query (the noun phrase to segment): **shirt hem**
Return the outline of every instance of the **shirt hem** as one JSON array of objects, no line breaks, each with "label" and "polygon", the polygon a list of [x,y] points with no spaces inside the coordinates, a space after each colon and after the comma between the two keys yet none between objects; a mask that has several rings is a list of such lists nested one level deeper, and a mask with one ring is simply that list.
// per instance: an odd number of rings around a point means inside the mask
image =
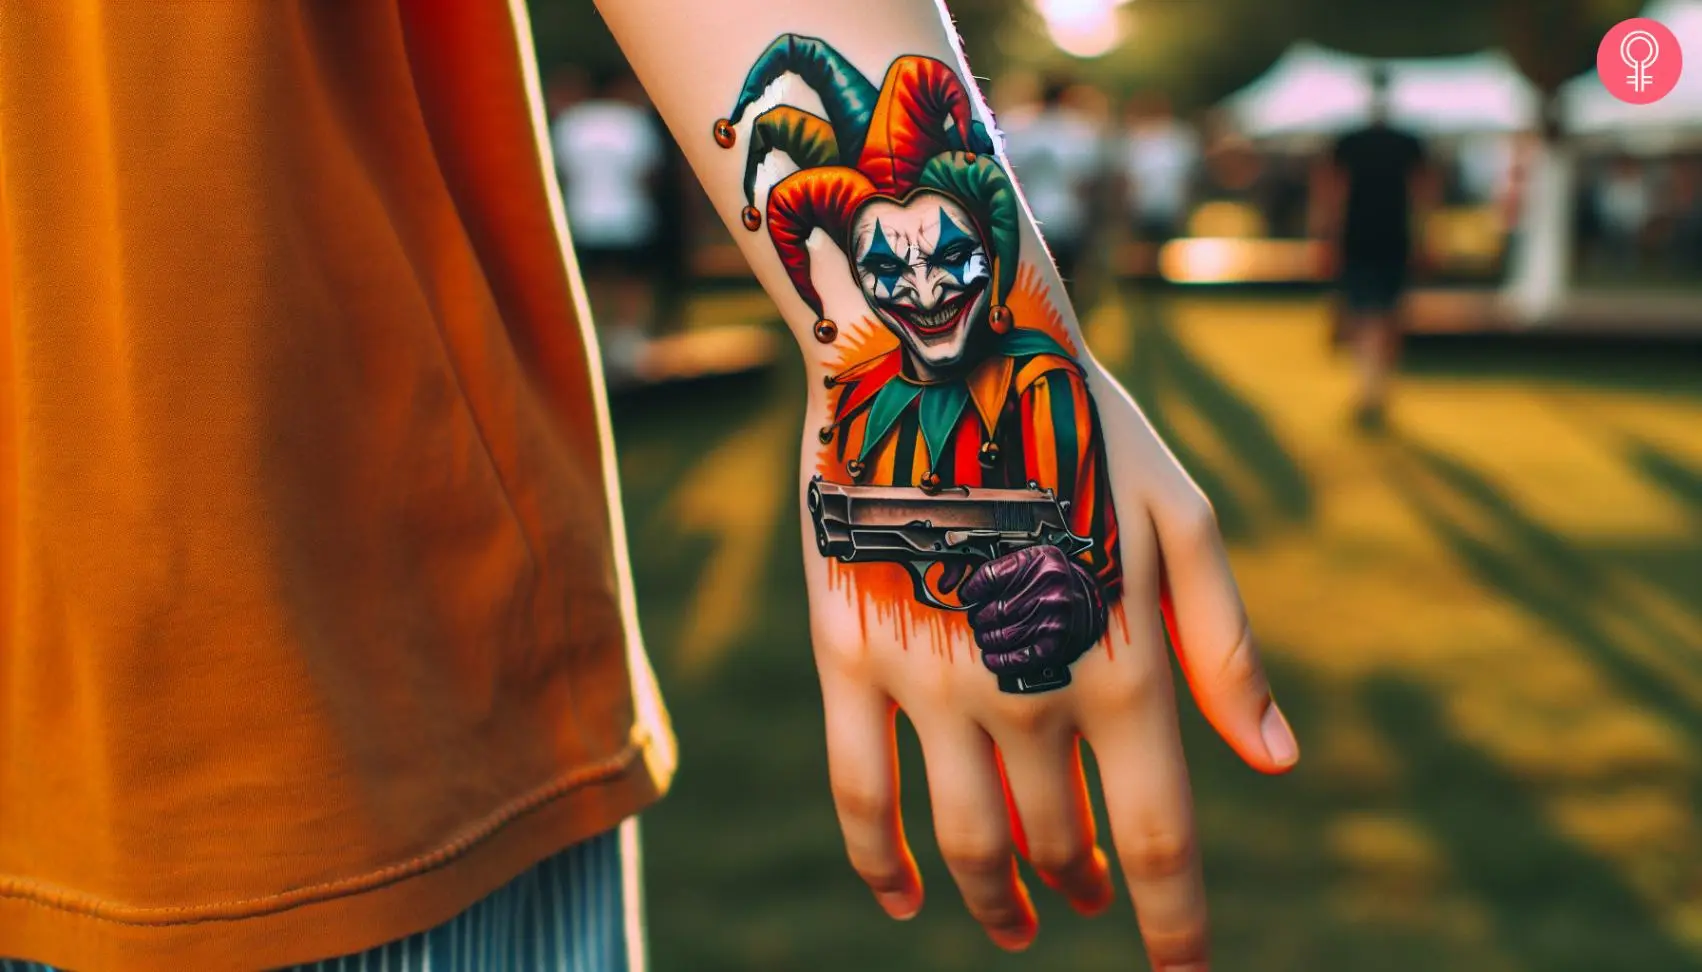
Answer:
[{"label": "shirt hem", "polygon": [[657,759],[657,739],[637,729],[631,742],[617,754],[569,773],[496,809],[432,851],[359,875],[262,897],[186,907],[150,908],[126,905],[19,881],[0,879],[0,956],[45,963],[79,972],[172,972],[188,967],[209,972],[273,968],[360,952],[441,924],[544,858],[613,827],[658,800],[670,784],[671,761]]}]

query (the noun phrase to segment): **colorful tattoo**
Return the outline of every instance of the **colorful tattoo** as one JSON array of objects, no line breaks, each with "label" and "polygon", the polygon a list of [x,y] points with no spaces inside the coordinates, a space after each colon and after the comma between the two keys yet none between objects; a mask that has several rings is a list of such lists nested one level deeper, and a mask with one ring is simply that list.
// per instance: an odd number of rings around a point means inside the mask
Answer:
[{"label": "colorful tattoo", "polygon": [[[892,62],[879,88],[821,39],[786,35],[776,40],[755,62],[729,116],[713,125],[716,142],[733,149],[742,117],[783,77],[796,77],[815,91],[825,118],[786,103],[761,112],[750,122],[741,221],[753,233],[765,227],[798,295],[816,312],[816,340],[833,345],[841,363],[824,379],[834,398],[832,423],[820,430],[821,462],[806,494],[821,555],[860,571],[903,568],[909,581],[899,592],[871,584],[872,596],[901,598],[908,607],[967,622],[987,667],[1005,692],[1040,692],[1068,685],[1071,665],[1103,636],[1121,589],[1118,537],[1097,414],[1069,336],[1034,269],[1020,263],[1021,211],[1014,188],[958,74],[940,59],[907,55]],[[845,329],[829,318],[814,282],[808,240],[819,229],[839,248],[867,305]],[[776,184],[758,209],[758,170],[774,151],[787,155],[800,168]]]}]

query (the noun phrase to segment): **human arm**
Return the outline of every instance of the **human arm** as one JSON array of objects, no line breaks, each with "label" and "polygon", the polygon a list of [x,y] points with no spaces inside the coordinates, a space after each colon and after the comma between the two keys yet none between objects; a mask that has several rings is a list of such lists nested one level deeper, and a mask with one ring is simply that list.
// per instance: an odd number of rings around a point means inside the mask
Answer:
[{"label": "human arm", "polygon": [[1339,236],[1346,203],[1347,180],[1341,165],[1342,146],[1338,142],[1316,158],[1311,166],[1308,196],[1308,220],[1309,234],[1313,239],[1333,241]]},{"label": "human arm", "polygon": [[1435,261],[1429,229],[1433,216],[1442,205],[1445,187],[1445,177],[1441,168],[1425,149],[1422,141],[1412,138],[1413,159],[1407,181],[1413,239],[1412,251],[1420,271],[1429,272]]},{"label": "human arm", "polygon": [[[1001,946],[1023,948],[1035,933],[1034,913],[1014,867],[1014,848],[1082,911],[1106,907],[1111,891],[1077,755],[1077,738],[1086,739],[1101,763],[1113,835],[1151,952],[1161,969],[1205,961],[1205,903],[1160,618],[1171,621],[1185,671],[1207,715],[1247,762],[1273,773],[1293,764],[1293,741],[1273,705],[1210,508],[1121,388],[1086,354],[1073,313],[987,132],[989,118],[939,9],[931,0],[870,0],[852,7],[828,2],[602,0],[603,15],[753,268],[797,337],[810,378],[801,478],[857,487],[901,487],[924,495],[1026,488],[1021,470],[1046,433],[1024,425],[1015,363],[1032,357],[1041,333],[1074,361],[1097,413],[1106,481],[1124,527],[1114,544],[1124,583],[1112,594],[1125,623],[1077,661],[1071,687],[1028,696],[1001,692],[987,665],[950,663],[981,634],[962,615],[917,605],[884,564],[841,563],[818,553],[812,512],[801,503],[815,650],[827,725],[831,782],[852,863],[895,918],[921,908],[921,888],[898,815],[893,709],[904,708],[922,739],[940,847],[971,910]],[[1018,819],[1007,815],[1000,759]]]}]

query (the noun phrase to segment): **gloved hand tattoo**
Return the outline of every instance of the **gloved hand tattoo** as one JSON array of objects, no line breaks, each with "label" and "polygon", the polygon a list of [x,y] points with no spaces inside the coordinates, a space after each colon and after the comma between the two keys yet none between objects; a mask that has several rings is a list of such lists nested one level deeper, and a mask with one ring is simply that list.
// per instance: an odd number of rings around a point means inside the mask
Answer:
[{"label": "gloved hand tattoo", "polygon": [[1053,546],[1035,546],[1011,553],[983,565],[958,590],[964,602],[971,605],[968,619],[986,667],[996,674],[1016,674],[1071,665],[1104,634],[1108,611],[1098,585],[1085,569]]}]

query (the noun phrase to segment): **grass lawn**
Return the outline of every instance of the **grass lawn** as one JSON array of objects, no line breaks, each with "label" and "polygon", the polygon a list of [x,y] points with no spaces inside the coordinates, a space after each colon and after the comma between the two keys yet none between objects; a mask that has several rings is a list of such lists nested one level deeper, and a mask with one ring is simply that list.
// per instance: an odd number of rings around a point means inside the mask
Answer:
[{"label": "grass lawn", "polygon": [[[1531,970],[1702,970],[1702,421],[1702,356],[1691,352],[1418,351],[1385,439],[1367,442],[1347,430],[1350,371],[1323,348],[1323,307],[1309,300],[1246,301],[1130,293],[1101,305],[1085,325],[1096,354],[1125,380],[1216,504],[1279,691],[1306,753],[1293,776],[1267,780],[1241,767],[1190,708],[1185,715],[1221,970]],[[652,963],[659,972],[734,970],[1124,970],[1145,968],[1128,906],[1094,922],[1078,918],[1037,886],[1041,937],[1024,957],[999,953],[966,915],[933,848],[916,744],[905,737],[907,821],[931,896],[921,917],[903,926],[886,920],[846,865],[827,789],[818,695],[808,646],[794,490],[804,378],[789,353],[776,373],[618,403],[617,433],[643,625],[680,735],[682,763],[673,794],[645,819]]]}]

